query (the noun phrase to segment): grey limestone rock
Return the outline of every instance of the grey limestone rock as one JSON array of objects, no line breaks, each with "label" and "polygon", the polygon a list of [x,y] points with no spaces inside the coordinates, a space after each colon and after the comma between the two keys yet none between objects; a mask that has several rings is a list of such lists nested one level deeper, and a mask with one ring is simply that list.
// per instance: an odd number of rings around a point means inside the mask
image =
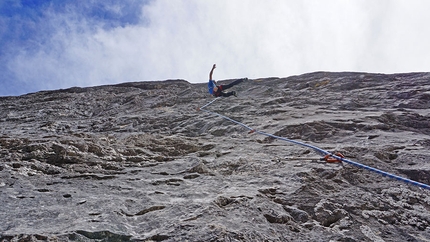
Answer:
[{"label": "grey limestone rock", "polygon": [[[197,109],[214,99],[207,94],[206,83],[192,84],[181,79],[157,82],[140,82],[103,86],[38,92],[16,97],[0,97],[0,241],[430,241],[430,191],[346,164],[322,162],[313,150],[257,134],[231,122]],[[430,184],[430,73],[385,74],[316,72],[287,78],[250,79],[233,88],[240,95],[217,100],[207,108],[261,131],[311,144],[326,150],[340,152],[347,158],[388,172],[424,183]]]}]

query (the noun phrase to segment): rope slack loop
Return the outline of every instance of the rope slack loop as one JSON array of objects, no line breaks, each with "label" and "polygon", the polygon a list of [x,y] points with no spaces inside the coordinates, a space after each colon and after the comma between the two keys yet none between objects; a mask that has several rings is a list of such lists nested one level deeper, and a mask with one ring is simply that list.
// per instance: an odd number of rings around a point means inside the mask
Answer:
[{"label": "rope slack loop", "polygon": [[249,130],[249,134],[255,133],[288,142],[302,146],[313,149],[324,156],[324,160],[330,163],[337,162],[344,162],[376,173],[410,184],[426,189],[430,190],[430,185],[422,183],[399,176],[356,162],[347,159],[340,153],[333,154],[320,148],[301,142],[289,139],[260,131],[250,127],[238,121],[232,119],[228,117],[215,112],[204,109],[205,108],[220,98],[219,96],[205,105],[197,109],[225,119],[241,126]]}]

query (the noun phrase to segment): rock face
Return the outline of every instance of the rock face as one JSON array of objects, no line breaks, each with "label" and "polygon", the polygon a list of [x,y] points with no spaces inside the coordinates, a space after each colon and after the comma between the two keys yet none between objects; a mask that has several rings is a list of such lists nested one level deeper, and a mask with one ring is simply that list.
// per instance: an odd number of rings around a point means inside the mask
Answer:
[{"label": "rock face", "polygon": [[[0,241],[297,241],[430,241],[430,191],[346,164],[328,163],[313,159],[318,156],[313,150],[256,134],[249,134],[243,127],[196,109],[214,99],[207,94],[206,83],[192,84],[178,79],[161,82],[139,82],[116,85],[40,92],[17,97],[0,97]],[[208,109],[230,117],[258,130],[311,144],[326,150],[340,152],[348,159],[430,185],[430,73],[395,74],[391,75],[360,73],[332,73],[318,72],[298,76],[249,80],[233,88],[240,95],[216,100]]]}]

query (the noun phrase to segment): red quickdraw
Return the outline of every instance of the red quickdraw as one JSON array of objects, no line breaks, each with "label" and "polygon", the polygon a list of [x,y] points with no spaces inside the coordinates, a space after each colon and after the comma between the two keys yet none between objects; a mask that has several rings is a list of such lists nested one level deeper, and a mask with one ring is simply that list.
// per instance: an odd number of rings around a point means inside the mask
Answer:
[{"label": "red quickdraw", "polygon": [[[321,158],[321,160],[325,160],[328,163],[335,163],[340,162],[342,161],[337,159],[333,157],[332,158],[332,154],[327,154],[327,155],[323,157],[325,158]],[[344,158],[344,154],[343,156],[342,154],[338,152],[333,155],[335,155],[339,157]]]}]

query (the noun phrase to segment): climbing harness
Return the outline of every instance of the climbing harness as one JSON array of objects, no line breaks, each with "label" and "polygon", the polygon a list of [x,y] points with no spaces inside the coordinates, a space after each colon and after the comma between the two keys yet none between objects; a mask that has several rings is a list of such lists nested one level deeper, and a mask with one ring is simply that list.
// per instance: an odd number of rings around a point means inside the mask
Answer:
[{"label": "climbing harness", "polygon": [[227,120],[239,125],[249,130],[249,134],[256,133],[267,136],[272,138],[281,140],[299,145],[310,148],[325,156],[319,160],[324,160],[329,163],[343,162],[377,173],[403,182],[424,188],[430,190],[430,185],[425,184],[399,176],[377,169],[357,162],[346,159],[341,153],[336,153],[334,154],[312,145],[297,141],[278,136],[260,131],[252,128],[238,121],[232,119],[228,117],[212,111],[205,109],[208,106],[213,103],[221,97],[218,97],[211,101],[205,105],[197,109],[199,112],[200,110]]}]

